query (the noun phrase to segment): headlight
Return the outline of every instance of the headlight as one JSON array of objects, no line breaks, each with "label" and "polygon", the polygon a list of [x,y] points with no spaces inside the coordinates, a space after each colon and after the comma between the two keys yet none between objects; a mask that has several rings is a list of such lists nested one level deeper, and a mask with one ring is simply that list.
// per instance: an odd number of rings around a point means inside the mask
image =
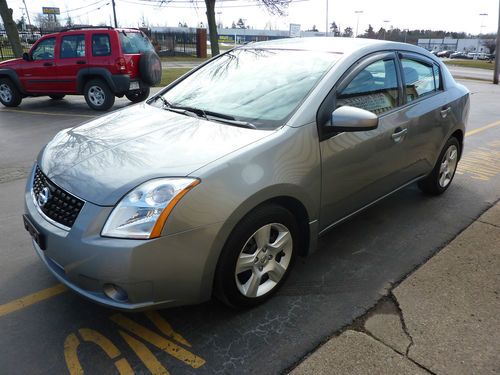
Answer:
[{"label": "headlight", "polygon": [[149,181],[140,185],[126,195],[122,199],[114,209],[106,222],[102,231],[102,235],[109,237],[142,239],[155,238],[160,236],[164,225],[170,213],[180,199],[190,190],[200,182],[198,179],[188,178],[164,178]]}]

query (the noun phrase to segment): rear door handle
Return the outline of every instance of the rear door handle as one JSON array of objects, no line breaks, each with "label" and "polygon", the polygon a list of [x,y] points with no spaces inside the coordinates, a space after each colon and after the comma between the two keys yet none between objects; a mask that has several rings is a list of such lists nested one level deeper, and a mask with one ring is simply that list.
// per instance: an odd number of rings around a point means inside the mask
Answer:
[{"label": "rear door handle", "polygon": [[440,112],[442,118],[446,118],[451,111],[451,107],[449,106],[447,107],[443,107],[443,108]]},{"label": "rear door handle", "polygon": [[53,66],[53,63],[51,62],[46,62],[42,65],[45,66]]},{"label": "rear door handle", "polygon": [[86,64],[86,61],[78,60],[80,61],[75,62],[78,64]]},{"label": "rear door handle", "polygon": [[396,128],[394,133],[391,136],[392,140],[397,143],[403,140],[408,130],[407,128],[403,128],[397,127],[399,128]]}]

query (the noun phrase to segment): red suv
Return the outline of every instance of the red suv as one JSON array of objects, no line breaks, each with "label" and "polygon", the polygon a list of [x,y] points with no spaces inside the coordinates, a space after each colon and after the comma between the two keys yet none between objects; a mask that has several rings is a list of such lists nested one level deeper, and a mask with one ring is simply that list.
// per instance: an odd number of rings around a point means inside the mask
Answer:
[{"label": "red suv", "polygon": [[23,58],[0,62],[0,102],[4,105],[10,107],[18,106],[24,97],[49,95],[52,99],[59,100],[68,94],[83,94],[88,105],[95,110],[107,110],[114,104],[115,96],[121,97],[125,95],[132,102],[144,101],[149,95],[150,87],[161,82],[161,62],[147,36],[139,29],[117,29],[109,27],[66,28],[60,32],[44,36],[35,43],[29,52],[23,54]]}]

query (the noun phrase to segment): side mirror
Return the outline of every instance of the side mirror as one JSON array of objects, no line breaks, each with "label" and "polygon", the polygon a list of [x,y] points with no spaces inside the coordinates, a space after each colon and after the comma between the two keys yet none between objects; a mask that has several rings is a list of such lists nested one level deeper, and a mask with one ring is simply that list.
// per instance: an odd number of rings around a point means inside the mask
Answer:
[{"label": "side mirror", "polygon": [[363,109],[349,106],[343,106],[336,109],[331,115],[331,124],[330,129],[335,132],[347,132],[364,131],[376,129],[378,125],[378,117],[373,113]]},{"label": "side mirror", "polygon": [[30,61],[31,60],[29,54],[25,52],[24,52],[22,56],[23,60],[28,61]]}]

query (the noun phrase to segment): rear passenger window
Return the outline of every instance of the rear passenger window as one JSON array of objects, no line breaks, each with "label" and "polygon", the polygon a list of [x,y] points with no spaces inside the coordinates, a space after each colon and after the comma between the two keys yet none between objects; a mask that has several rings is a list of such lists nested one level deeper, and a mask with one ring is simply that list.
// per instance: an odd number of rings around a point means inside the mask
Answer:
[{"label": "rear passenger window", "polygon": [[111,52],[110,39],[108,34],[95,34],[93,35],[92,36],[92,52],[93,56],[107,56],[111,55]]},{"label": "rear passenger window", "polygon": [[[428,65],[422,62],[404,58],[401,61],[403,69],[403,81],[405,85],[407,102],[413,101],[421,97],[434,92],[439,88],[439,76],[436,83],[434,64]],[[439,68],[438,71],[438,76],[439,74]]]},{"label": "rear passenger window", "polygon": [[395,60],[391,59],[377,61],[371,64],[358,73],[347,86],[341,92],[337,94],[336,108],[347,105],[367,110],[379,115],[394,108],[398,105],[398,89]]},{"label": "rear passenger window", "polygon": [[70,58],[85,57],[85,39],[84,35],[70,35],[62,37],[61,47],[60,52],[60,58]]}]

